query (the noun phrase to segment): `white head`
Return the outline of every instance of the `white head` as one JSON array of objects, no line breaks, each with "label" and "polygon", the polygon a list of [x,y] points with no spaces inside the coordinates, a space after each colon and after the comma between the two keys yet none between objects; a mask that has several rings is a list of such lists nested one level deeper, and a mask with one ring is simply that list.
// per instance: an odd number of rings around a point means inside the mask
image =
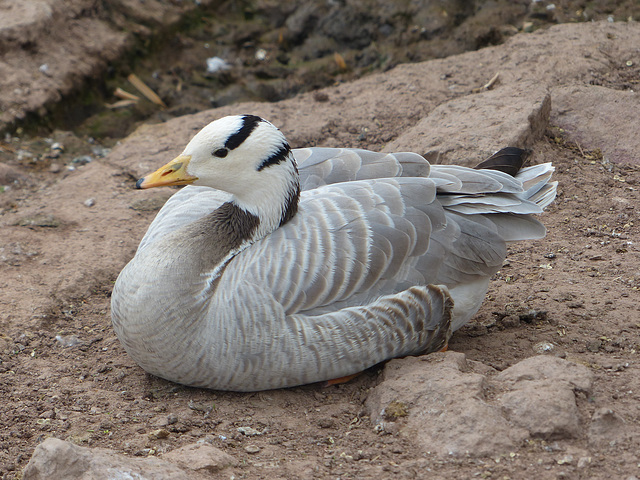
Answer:
[{"label": "white head", "polygon": [[291,201],[297,202],[299,191],[299,181],[296,163],[286,139],[279,129],[264,119],[253,115],[241,115],[224,117],[212,122],[195,135],[185,148],[182,154],[160,169],[137,182],[138,189],[158,186],[190,184],[206,186],[231,193],[233,202],[245,210],[259,217],[262,223],[276,223],[273,228],[277,227],[290,208]]}]

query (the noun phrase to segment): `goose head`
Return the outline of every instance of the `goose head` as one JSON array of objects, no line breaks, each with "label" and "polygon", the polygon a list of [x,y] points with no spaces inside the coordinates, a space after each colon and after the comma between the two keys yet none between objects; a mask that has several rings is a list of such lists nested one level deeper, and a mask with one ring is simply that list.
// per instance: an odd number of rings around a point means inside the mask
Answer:
[{"label": "goose head", "polygon": [[269,122],[255,115],[238,115],[221,118],[210,123],[194,136],[179,156],[156,171],[138,180],[136,188],[149,188],[161,186],[184,185],[190,184],[204,186],[227,192],[232,195],[231,202],[240,208],[258,217],[263,230],[274,229],[291,218],[296,212],[300,190],[297,166],[289,145],[281,131]]}]

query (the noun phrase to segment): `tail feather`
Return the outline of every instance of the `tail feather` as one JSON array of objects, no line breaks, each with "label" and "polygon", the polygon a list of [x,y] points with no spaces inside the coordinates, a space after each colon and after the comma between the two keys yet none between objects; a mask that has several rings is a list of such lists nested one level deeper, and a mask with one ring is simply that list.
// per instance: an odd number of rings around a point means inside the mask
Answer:
[{"label": "tail feather", "polygon": [[524,168],[518,172],[515,178],[520,182],[521,182],[525,192],[532,188],[536,185],[541,183],[543,184],[547,183],[555,170],[551,163],[545,163]]},{"label": "tail feather", "polygon": [[531,151],[521,149],[516,147],[507,147],[500,150],[473,168],[480,170],[480,169],[485,169],[496,170],[514,176],[520,171]]},{"label": "tail feather", "polygon": [[547,207],[551,203],[555,200],[557,191],[558,182],[554,181],[546,184],[534,194],[529,197],[528,200],[537,204],[543,209]]},{"label": "tail feather", "polygon": [[494,198],[486,198],[482,203],[466,202],[462,202],[456,205],[447,206],[446,209],[452,211],[462,214],[470,215],[485,214],[501,214],[505,213],[525,215],[542,213],[542,208],[538,205],[527,200],[520,200],[518,204],[505,207],[494,201]]}]

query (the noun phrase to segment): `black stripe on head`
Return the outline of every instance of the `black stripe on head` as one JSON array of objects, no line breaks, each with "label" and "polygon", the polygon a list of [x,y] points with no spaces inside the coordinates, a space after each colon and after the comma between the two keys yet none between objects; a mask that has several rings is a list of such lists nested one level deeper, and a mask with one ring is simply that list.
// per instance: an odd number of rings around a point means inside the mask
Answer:
[{"label": "black stripe on head", "polygon": [[286,160],[291,151],[289,145],[285,143],[275,152],[267,158],[258,166],[257,171],[261,171],[265,168],[278,164]]},{"label": "black stripe on head", "polygon": [[262,118],[254,115],[243,115],[242,118],[243,124],[239,130],[233,134],[227,139],[225,143],[225,147],[232,150],[240,146],[249,136],[260,122],[264,120]]}]

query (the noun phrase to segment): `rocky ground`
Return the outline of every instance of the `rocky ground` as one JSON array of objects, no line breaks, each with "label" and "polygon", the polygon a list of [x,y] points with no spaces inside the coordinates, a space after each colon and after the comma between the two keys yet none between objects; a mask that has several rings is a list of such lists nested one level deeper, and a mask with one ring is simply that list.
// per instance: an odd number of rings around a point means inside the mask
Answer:
[{"label": "rocky ground", "polygon": [[[636,22],[609,22],[605,20],[512,35],[505,44],[422,63],[406,65],[275,103],[242,103],[144,126],[117,144],[59,130],[42,137],[11,134],[0,145],[0,209],[0,390],[5,401],[0,408],[0,475],[7,478],[81,478],[80,470],[93,470],[96,479],[125,472],[157,478],[363,478],[634,478],[640,475],[638,379],[640,258],[637,218],[640,146],[634,122],[639,110],[640,28]],[[449,353],[391,361],[344,385],[324,388],[317,385],[253,394],[213,392],[182,387],[147,375],[126,356],[109,325],[109,292],[118,272],[132,255],[150,220],[172,191],[133,191],[133,180],[176,155],[193,133],[213,118],[237,112],[259,113],[279,125],[294,146],[320,145],[418,151],[434,162],[471,163],[508,144],[533,149],[532,162],[553,161],[560,184],[558,199],[541,218],[549,230],[545,240],[513,245],[507,262],[494,279],[487,300],[473,322],[453,336]],[[163,119],[161,111],[152,113],[152,123]],[[79,10],[78,21],[92,16]]]}]

